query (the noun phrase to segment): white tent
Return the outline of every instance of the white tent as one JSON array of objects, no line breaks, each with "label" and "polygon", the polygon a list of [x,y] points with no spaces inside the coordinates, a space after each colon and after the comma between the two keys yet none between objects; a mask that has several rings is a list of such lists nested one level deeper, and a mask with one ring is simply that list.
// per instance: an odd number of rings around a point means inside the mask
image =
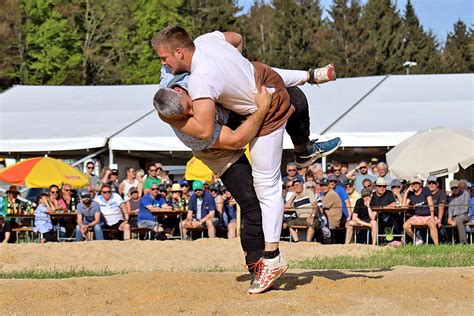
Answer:
[{"label": "white tent", "polygon": [[[148,151],[178,151],[189,150],[174,135],[170,127],[159,120],[153,110],[152,99],[158,85],[141,85],[137,86],[85,86],[81,87],[17,86],[0,95],[0,152],[25,152],[81,149],[101,147],[107,144],[113,150]],[[302,87],[308,98],[310,107],[312,137],[316,138],[322,134],[329,137],[340,136],[343,141],[342,145],[348,147],[394,146],[419,130],[440,126],[474,130],[473,104],[473,84],[474,74],[454,74],[450,75],[406,75],[353,78],[342,79],[319,86],[306,85]],[[288,136],[284,144],[284,148],[293,148]]]}]

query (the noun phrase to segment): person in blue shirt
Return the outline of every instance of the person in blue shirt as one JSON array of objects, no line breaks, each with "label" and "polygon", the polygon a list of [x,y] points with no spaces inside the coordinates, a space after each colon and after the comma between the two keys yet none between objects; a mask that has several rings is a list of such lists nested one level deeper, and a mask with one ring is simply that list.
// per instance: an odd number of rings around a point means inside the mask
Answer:
[{"label": "person in blue shirt", "polygon": [[52,223],[49,213],[54,210],[49,206],[48,195],[47,193],[43,193],[38,196],[37,201],[38,206],[35,211],[34,231],[42,234],[41,244],[49,241],[57,241],[57,236]]},{"label": "person in blue shirt", "polygon": [[139,205],[139,209],[137,219],[139,229],[140,228],[145,228],[153,230],[156,233],[164,233],[164,228],[158,224],[152,212],[157,212],[161,209],[172,209],[166,202],[164,198],[160,193],[158,184],[154,183],[153,182],[148,193],[141,197]]},{"label": "person in blue shirt", "polygon": [[198,228],[207,227],[209,238],[216,238],[216,220],[215,216],[216,208],[214,197],[208,192],[203,190],[204,185],[203,181],[195,180],[192,185],[194,193],[191,197],[189,203],[186,221],[185,219],[182,224],[183,230],[183,236],[187,236],[187,228]]}]

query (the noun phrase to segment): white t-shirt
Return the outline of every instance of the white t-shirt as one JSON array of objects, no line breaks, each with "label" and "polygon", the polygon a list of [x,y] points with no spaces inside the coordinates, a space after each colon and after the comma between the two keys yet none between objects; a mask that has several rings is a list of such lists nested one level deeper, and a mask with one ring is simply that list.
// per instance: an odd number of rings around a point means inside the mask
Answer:
[{"label": "white t-shirt", "polygon": [[242,115],[250,114],[256,111],[255,99],[256,87],[254,73],[254,67],[233,45],[226,41],[223,33],[218,31],[205,34],[195,39],[194,43],[196,47],[192,60],[191,67],[191,74],[189,78],[189,94],[193,100],[201,98],[210,98],[216,102],[220,103],[223,107]]},{"label": "white t-shirt", "polygon": [[107,225],[111,226],[115,224],[121,220],[125,220],[120,206],[125,202],[117,193],[113,193],[109,201],[105,201],[102,195],[96,196],[95,201],[99,204],[102,215],[103,215]]}]

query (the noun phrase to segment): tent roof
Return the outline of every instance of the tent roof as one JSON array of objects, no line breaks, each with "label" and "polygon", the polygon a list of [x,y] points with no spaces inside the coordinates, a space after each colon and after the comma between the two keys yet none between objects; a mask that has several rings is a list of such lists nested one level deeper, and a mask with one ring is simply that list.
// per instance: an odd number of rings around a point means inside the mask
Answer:
[{"label": "tent roof", "polygon": [[[109,139],[109,147],[114,150],[149,151],[190,150],[177,139],[169,126],[161,121],[154,112],[151,100],[159,85],[136,85],[132,86],[83,86],[79,87],[57,86],[17,86],[0,95],[0,152],[53,151],[103,147]],[[302,89],[307,96],[310,106],[312,138],[318,138],[322,134],[329,137],[340,136],[343,141],[342,145],[350,147],[379,146],[394,146],[419,130],[440,126],[473,130],[473,84],[474,74],[451,74],[447,75],[416,75],[384,76],[338,79],[337,81],[319,86],[304,85]],[[290,139],[285,136],[284,148],[293,148]]]}]

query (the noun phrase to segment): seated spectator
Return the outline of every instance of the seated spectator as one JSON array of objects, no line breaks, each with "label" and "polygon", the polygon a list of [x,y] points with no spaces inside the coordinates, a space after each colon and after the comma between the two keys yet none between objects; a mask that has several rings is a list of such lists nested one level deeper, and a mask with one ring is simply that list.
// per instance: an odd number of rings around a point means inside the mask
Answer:
[{"label": "seated spectator", "polygon": [[330,229],[341,228],[342,212],[342,201],[338,194],[334,191],[332,187],[330,187],[327,179],[323,178],[320,182],[322,192],[323,196],[322,198],[323,206],[323,211],[326,216],[328,220],[328,224]]},{"label": "seated spectator", "polygon": [[182,196],[183,194],[183,189],[179,183],[174,183],[171,188],[170,193],[171,191],[171,201],[170,206],[175,210],[183,210],[186,203]]},{"label": "seated spectator", "polygon": [[351,219],[346,227],[346,237],[345,244],[349,244],[352,240],[353,236],[354,226],[363,226],[367,227],[371,229],[372,243],[375,246],[377,243],[377,237],[378,233],[377,228],[376,213],[372,211],[370,204],[371,202],[371,191],[367,188],[363,188],[361,194],[362,197],[357,200],[354,207],[352,219]]},{"label": "seated spectator", "polygon": [[466,223],[469,222],[470,217],[469,212],[470,194],[466,191],[461,190],[459,187],[459,180],[453,180],[450,182],[451,194],[448,199],[448,219],[447,223],[450,225],[455,225],[457,228],[459,236],[459,241],[464,244],[467,243],[467,238],[465,226]]},{"label": "seated spectator", "polygon": [[293,162],[288,162],[286,166],[286,171],[287,175],[282,178],[283,183],[288,183],[289,181],[293,182],[292,181],[297,178],[303,183],[304,183],[304,181],[303,177],[299,174],[295,163]]},{"label": "seated spectator", "polygon": [[179,181],[179,183],[182,189],[182,196],[186,203],[186,208],[189,203],[189,200],[191,196],[189,188],[190,187],[188,181],[187,181],[184,179],[183,179]]},{"label": "seated spectator", "polygon": [[[376,208],[391,207],[395,207],[396,205],[395,197],[391,191],[387,190],[387,182],[382,178],[377,178],[375,185],[376,188],[374,194],[373,192],[371,200],[371,204],[372,209]],[[378,229],[383,230],[389,235],[395,231],[397,232],[401,232],[403,219],[398,214],[388,213],[383,213],[383,212],[378,215],[379,217],[379,225]],[[387,228],[387,230],[384,229]]]},{"label": "seated spectator", "polygon": [[129,221],[130,227],[136,227],[138,226],[137,221],[137,215],[138,215],[140,199],[139,192],[138,188],[134,187],[133,187],[129,189],[128,198],[125,202],[125,206],[128,214],[129,214]]},{"label": "seated spectator", "polygon": [[169,205],[173,204],[172,203],[171,198],[171,194],[168,190],[168,185],[164,183],[163,183],[158,186],[160,195],[164,198],[166,203]]},{"label": "seated spectator", "polygon": [[11,234],[11,230],[10,223],[4,220],[4,215],[2,214],[0,214],[0,243],[8,243],[10,239]]},{"label": "seated spectator", "polygon": [[392,177],[390,176],[387,164],[384,162],[380,162],[376,165],[378,178],[382,178],[384,179],[386,183],[391,183],[392,179]]},{"label": "seated spectator", "polygon": [[338,194],[342,202],[343,221],[347,220],[345,219],[350,219],[351,215],[351,207],[349,197],[346,192],[342,185],[342,184],[334,175],[330,175],[329,177],[328,175],[329,186],[332,190]]},{"label": "seated spectator", "polygon": [[236,238],[237,234],[237,217],[236,202],[229,191],[223,185],[221,188],[221,193],[223,197],[224,202],[223,225],[227,228],[228,232],[227,234],[227,238],[230,239]]},{"label": "seated spectator", "polygon": [[403,227],[406,232],[414,241],[416,245],[422,244],[424,240],[418,239],[413,233],[412,225],[427,225],[430,231],[430,235],[435,245],[438,245],[438,231],[437,229],[438,219],[435,215],[432,196],[429,189],[423,187],[420,179],[415,177],[410,182],[410,186],[405,193],[402,205],[405,206],[414,206],[414,216],[408,219],[403,225]]},{"label": "seated spectator", "polygon": [[156,183],[152,183],[150,189],[151,190],[147,193],[140,199],[139,210],[137,219],[139,228],[145,228],[153,230],[157,234],[165,233],[164,227],[158,224],[152,212],[159,212],[160,210],[165,208],[170,209],[164,198],[159,191],[159,187]]},{"label": "seated spectator", "polygon": [[303,185],[299,179],[294,179],[293,182],[294,192],[285,204],[285,209],[294,209],[296,213],[296,217],[287,221],[288,226],[293,240],[298,243],[299,237],[297,231],[291,227],[293,226],[307,226],[306,241],[310,242],[313,240],[316,224],[319,224],[319,214],[316,198],[312,190],[304,189]]},{"label": "seated spectator", "polygon": [[7,196],[3,201],[3,208],[2,212],[4,215],[11,214],[19,214],[20,212],[19,207],[18,207],[21,203],[21,202],[18,198],[20,192],[17,187],[18,186],[10,186],[8,190],[6,192]]},{"label": "seated spectator", "polygon": [[222,196],[220,192],[220,186],[221,186],[219,182],[215,182],[210,185],[209,191],[213,197],[216,207],[216,218],[218,218],[219,222],[219,226],[223,226],[223,219],[224,205],[224,201]]},{"label": "seated spectator", "polygon": [[117,229],[123,232],[123,240],[129,240],[131,235],[130,225],[128,221],[129,215],[126,209],[124,201],[117,193],[112,193],[111,188],[108,184],[103,184],[101,191],[101,195],[97,196],[95,200],[100,206],[101,213],[105,221],[104,229]]},{"label": "seated spectator", "polygon": [[137,190],[140,184],[136,177],[136,172],[134,168],[132,167],[126,167],[125,169],[126,175],[126,179],[125,179],[121,182],[119,186],[118,193],[124,197],[126,200],[129,195],[129,192],[132,187],[137,188]]},{"label": "seated spectator", "polygon": [[55,210],[53,211],[57,210],[61,209],[61,208],[58,201],[59,197],[59,188],[58,186],[53,184],[49,188],[48,195],[49,193],[49,201],[51,209]]},{"label": "seated spectator", "polygon": [[[182,196],[182,189],[179,183],[173,183],[170,189],[170,200],[166,203],[174,210],[182,210],[186,207],[186,203]],[[160,221],[165,231],[167,237],[174,237],[174,232],[179,230],[179,221],[181,214],[177,215],[167,215],[164,219]]]},{"label": "seated spectator", "polygon": [[355,189],[354,185],[354,181],[350,179],[349,179],[344,182],[344,183],[347,195],[348,195],[350,203],[350,207],[351,211],[354,209],[356,202],[361,196]]},{"label": "seated spectator", "polygon": [[367,162],[366,161],[362,161],[353,169],[348,171],[346,175],[348,179],[353,179],[354,181],[355,190],[360,193],[363,188],[364,188],[363,183],[364,179],[369,179],[372,184],[376,179],[374,176],[370,175],[368,171],[369,171]]},{"label": "seated spectator", "polygon": [[53,230],[53,225],[49,213],[54,211],[49,207],[48,200],[48,194],[43,193],[38,196],[37,201],[37,207],[35,211],[34,231],[42,234],[41,244],[50,241],[57,241],[57,235],[54,229]]},{"label": "seated spectator", "polygon": [[315,178],[313,172],[309,169],[308,169],[305,174],[304,180],[305,178],[305,183],[310,181],[314,182],[315,180]]},{"label": "seated spectator", "polygon": [[207,229],[209,238],[216,238],[216,226],[218,223],[215,218],[215,214],[216,208],[214,199],[210,193],[204,190],[204,183],[198,180],[195,180],[192,187],[194,192],[190,199],[188,209],[187,218],[182,222],[183,236],[187,236],[187,228],[197,228],[206,227]]},{"label": "seated spectator", "polygon": [[395,200],[396,206],[401,206],[403,201],[402,193],[401,192],[402,184],[400,180],[398,179],[393,179],[390,184],[391,190],[394,196]]},{"label": "seated spectator", "polygon": [[445,206],[447,203],[447,196],[445,191],[439,189],[439,184],[436,176],[429,176],[427,180],[427,186],[432,196],[435,211],[435,215],[438,219],[437,227],[440,228],[447,223],[447,215],[445,211]]},{"label": "seated spectator", "polygon": [[75,211],[77,207],[77,199],[74,193],[70,184],[63,184],[61,191],[60,197],[58,201],[59,206],[64,212]]},{"label": "seated spectator", "polygon": [[95,163],[92,161],[90,161],[86,163],[86,172],[83,174],[89,179],[89,183],[94,187],[101,184],[100,178],[96,175],[94,173],[95,167]]},{"label": "seated spectator", "polygon": [[104,240],[103,233],[101,222],[101,212],[99,204],[91,199],[90,193],[88,189],[83,189],[80,193],[81,197],[81,201],[78,205],[77,210],[77,216],[76,220],[77,224],[75,233],[76,241],[81,241],[87,238],[87,233],[90,227],[94,232],[95,240]]}]

